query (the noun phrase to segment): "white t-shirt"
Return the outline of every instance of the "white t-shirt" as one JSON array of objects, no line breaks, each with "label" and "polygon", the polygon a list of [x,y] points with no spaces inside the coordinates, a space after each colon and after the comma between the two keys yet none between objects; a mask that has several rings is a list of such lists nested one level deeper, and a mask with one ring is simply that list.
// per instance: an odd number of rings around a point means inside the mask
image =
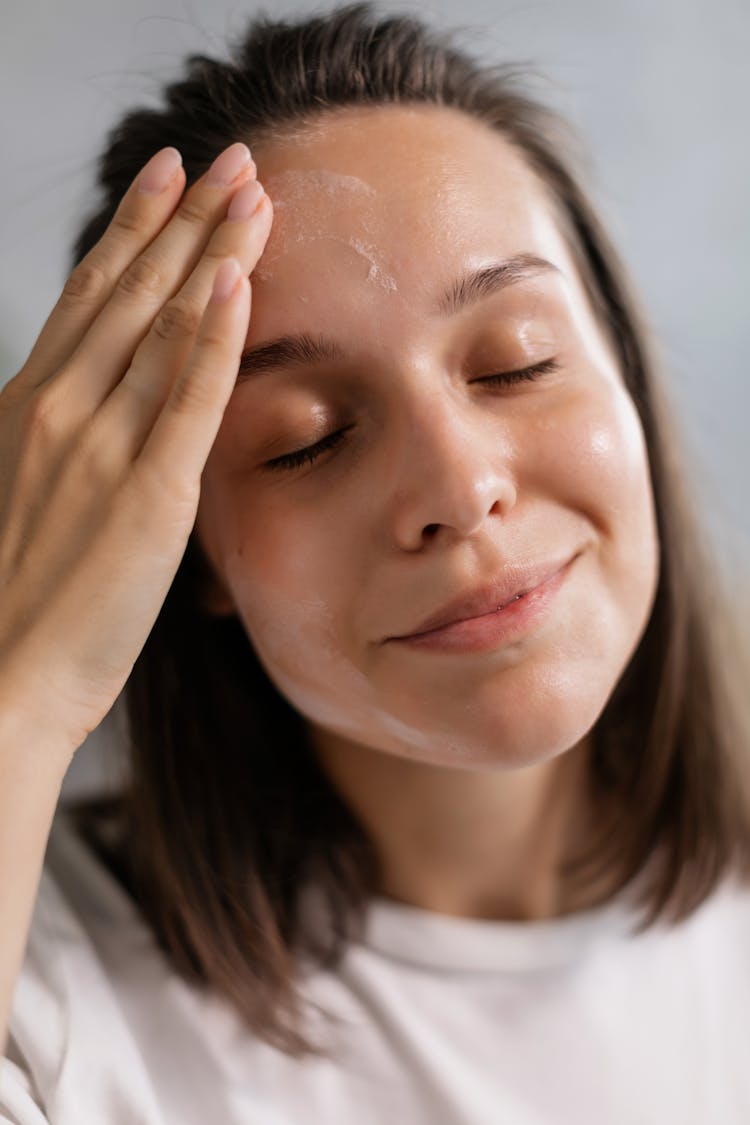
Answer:
[{"label": "white t-shirt", "polygon": [[729,880],[685,924],[632,936],[636,917],[624,901],[545,922],[497,922],[455,918],[376,898],[370,901],[365,942],[352,942],[337,971],[305,970],[304,993],[345,1019],[341,1026],[309,1022],[304,1029],[336,1050],[335,1060],[294,1060],[249,1034],[227,1002],[192,989],[171,970],[128,895],[84,840],[75,834],[62,804],[53,824],[22,971],[14,994],[8,1055],[0,1064],[0,1121],[26,1125],[412,1125],[747,1125],[750,1120],[750,891]]}]

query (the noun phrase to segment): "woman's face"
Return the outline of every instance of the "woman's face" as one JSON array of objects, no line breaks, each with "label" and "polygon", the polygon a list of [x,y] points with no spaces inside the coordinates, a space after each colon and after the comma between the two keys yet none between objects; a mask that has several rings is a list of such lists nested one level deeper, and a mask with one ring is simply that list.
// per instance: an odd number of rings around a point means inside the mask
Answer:
[{"label": "woman's face", "polygon": [[[196,531],[219,579],[213,607],[238,614],[271,681],[307,721],[312,738],[334,738],[418,761],[467,768],[520,767],[547,759],[575,745],[593,726],[642,636],[653,604],[659,568],[654,508],[643,431],[607,341],[597,324],[542,187],[510,144],[479,123],[444,107],[394,107],[343,111],[252,153],[275,210],[271,235],[253,278],[248,351],[287,335],[325,340],[333,356],[241,374],[204,472]],[[576,557],[543,617],[517,639],[483,652],[427,651],[388,638],[408,633],[448,601],[489,582],[510,564]],[[523,253],[551,263],[502,287],[460,285],[469,274]],[[268,463],[336,433],[339,437],[315,459],[287,469]],[[503,387],[482,379],[551,360],[558,366],[534,379]]]}]

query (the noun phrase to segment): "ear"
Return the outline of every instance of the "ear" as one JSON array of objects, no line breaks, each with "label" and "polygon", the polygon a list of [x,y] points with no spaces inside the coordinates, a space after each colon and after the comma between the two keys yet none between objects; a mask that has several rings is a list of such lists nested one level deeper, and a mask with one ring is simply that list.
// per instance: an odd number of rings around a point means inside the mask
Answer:
[{"label": "ear", "polygon": [[201,503],[198,510],[195,526],[190,537],[189,546],[193,555],[197,572],[200,610],[211,616],[223,617],[234,616],[237,611],[234,601],[220,574],[220,564],[213,556],[210,545],[210,538],[205,543],[203,528],[204,521],[207,514]]},{"label": "ear", "polygon": [[231,595],[220,579],[216,576],[212,576],[201,600],[202,609],[210,615],[219,617],[232,616],[236,615],[236,607]]}]

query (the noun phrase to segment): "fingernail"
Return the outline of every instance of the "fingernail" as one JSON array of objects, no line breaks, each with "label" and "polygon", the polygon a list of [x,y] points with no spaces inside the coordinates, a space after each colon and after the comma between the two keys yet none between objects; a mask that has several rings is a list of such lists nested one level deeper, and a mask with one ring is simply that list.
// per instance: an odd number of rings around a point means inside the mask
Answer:
[{"label": "fingernail", "polygon": [[241,269],[239,262],[233,257],[224,260],[218,268],[214,279],[211,297],[212,301],[218,303],[226,301],[231,296],[240,277]]},{"label": "fingernail", "polygon": [[169,184],[182,163],[181,153],[175,148],[170,146],[159,151],[146,163],[138,179],[137,193],[155,195],[163,191]]},{"label": "fingernail", "polygon": [[228,186],[252,159],[248,146],[241,142],[236,142],[223,151],[214,161],[207,172],[205,182],[208,186]]},{"label": "fingernail", "polygon": [[261,184],[256,180],[251,180],[236,191],[228,207],[227,220],[245,220],[251,218],[265,192]]}]

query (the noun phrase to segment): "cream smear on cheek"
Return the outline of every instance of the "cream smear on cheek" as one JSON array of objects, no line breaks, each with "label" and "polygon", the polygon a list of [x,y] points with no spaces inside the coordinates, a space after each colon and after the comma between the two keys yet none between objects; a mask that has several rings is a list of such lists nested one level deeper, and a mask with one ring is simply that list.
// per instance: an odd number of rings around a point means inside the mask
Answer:
[{"label": "cream smear on cheek", "polygon": [[[372,241],[371,213],[365,205],[363,217],[363,238],[352,235],[345,238],[325,229],[318,216],[322,202],[327,210],[344,198],[360,200],[369,198],[375,200],[378,194],[374,188],[358,177],[336,173],[326,169],[315,169],[307,171],[290,170],[270,176],[264,181],[264,186],[273,203],[275,218],[273,234],[254,274],[260,281],[273,281],[275,264],[289,249],[290,244],[307,243],[323,239],[335,241],[347,246],[363,259],[369,265],[366,280],[394,293],[398,288],[396,280],[384,267],[382,256]],[[303,295],[300,300],[307,301]]]},{"label": "cream smear on cheek", "polygon": [[[458,758],[477,752],[476,748],[464,743],[455,726],[423,715],[418,706],[419,718],[411,723],[406,716],[415,708],[408,689],[403,700],[395,693],[389,696],[389,708],[384,708],[375,686],[342,649],[342,639],[332,611],[324,598],[304,598],[290,604],[287,598],[265,585],[262,575],[257,573],[249,580],[241,549],[225,555],[225,567],[239,613],[259,661],[278,690],[305,719],[352,741],[384,751],[428,762]],[[292,570],[298,564],[289,561]]]}]

